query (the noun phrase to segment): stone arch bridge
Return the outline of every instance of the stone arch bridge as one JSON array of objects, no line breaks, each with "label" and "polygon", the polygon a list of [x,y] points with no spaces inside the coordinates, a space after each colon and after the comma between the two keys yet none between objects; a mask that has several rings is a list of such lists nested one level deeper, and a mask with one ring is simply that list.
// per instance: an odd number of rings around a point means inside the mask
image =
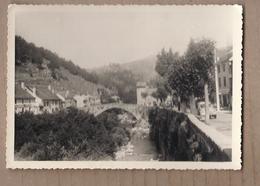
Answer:
[{"label": "stone arch bridge", "polygon": [[87,109],[86,110],[91,113],[97,116],[106,111],[112,109],[121,109],[133,115],[137,120],[142,119],[146,119],[147,117],[147,107],[142,106],[134,104],[116,103],[109,103],[111,104],[106,104],[94,105]]}]

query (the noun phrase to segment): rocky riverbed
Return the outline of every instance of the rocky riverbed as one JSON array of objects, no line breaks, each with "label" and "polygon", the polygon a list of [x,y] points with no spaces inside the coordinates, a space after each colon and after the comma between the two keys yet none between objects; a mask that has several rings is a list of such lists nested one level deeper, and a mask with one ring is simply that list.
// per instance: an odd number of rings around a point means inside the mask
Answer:
[{"label": "rocky riverbed", "polygon": [[[135,121],[134,127],[130,129],[130,135],[131,139],[130,140],[126,145],[122,146],[121,147],[115,154],[115,160],[118,161],[154,161],[157,159],[157,155],[156,150],[154,146],[151,142],[149,138],[149,126],[148,122],[143,119],[142,119]],[[126,115],[124,116],[118,116],[127,119]],[[128,118],[128,122],[132,122],[130,120],[132,119]]]}]

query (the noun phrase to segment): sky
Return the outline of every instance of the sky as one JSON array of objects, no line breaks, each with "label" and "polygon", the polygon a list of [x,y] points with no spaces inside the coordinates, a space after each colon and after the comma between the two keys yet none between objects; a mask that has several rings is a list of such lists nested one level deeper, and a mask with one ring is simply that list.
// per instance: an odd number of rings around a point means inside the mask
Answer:
[{"label": "sky", "polygon": [[160,6],[155,6],[63,6],[62,8],[58,6],[39,6],[36,8],[31,6],[17,9],[15,15],[15,34],[21,36],[29,42],[33,42],[36,46],[40,46],[50,50],[58,54],[59,56],[72,61],[76,64],[87,69],[95,68],[113,63],[124,63],[156,55],[160,52],[162,48],[169,48],[181,54],[185,51],[191,38],[195,39],[208,38],[214,40],[218,49],[232,44],[234,13],[232,6]]}]

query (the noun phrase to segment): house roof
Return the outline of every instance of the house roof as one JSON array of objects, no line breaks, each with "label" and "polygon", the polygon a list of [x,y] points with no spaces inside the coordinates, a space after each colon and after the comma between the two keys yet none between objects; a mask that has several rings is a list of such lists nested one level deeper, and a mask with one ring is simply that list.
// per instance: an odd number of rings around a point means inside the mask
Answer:
[{"label": "house roof", "polygon": [[220,56],[219,62],[225,62],[229,61],[232,57],[232,51],[227,53],[225,54],[227,55],[225,55],[221,57]]},{"label": "house roof", "polygon": [[146,83],[144,82],[137,82],[136,86],[139,87],[146,87]]},{"label": "house roof", "polygon": [[150,95],[154,92],[158,91],[157,90],[156,88],[148,88],[147,87],[146,92]]},{"label": "house roof", "polygon": [[67,93],[67,91],[58,91],[57,93],[59,94],[66,99],[73,99],[73,98],[75,94],[71,93],[72,92]]},{"label": "house roof", "polygon": [[26,90],[22,89],[20,85],[16,84],[15,87],[15,98],[18,99],[35,99],[32,95],[27,92]]},{"label": "house roof", "polygon": [[217,52],[217,56],[219,59],[218,58],[218,63],[228,62],[231,58],[232,60],[233,53],[232,48],[230,49],[228,49]]},{"label": "house roof", "polygon": [[60,100],[60,98],[54,93],[52,93],[52,91],[48,89],[48,86],[40,85],[33,85],[35,86],[30,86],[28,87],[32,90],[33,87],[37,88],[36,89],[36,95],[43,100]]}]

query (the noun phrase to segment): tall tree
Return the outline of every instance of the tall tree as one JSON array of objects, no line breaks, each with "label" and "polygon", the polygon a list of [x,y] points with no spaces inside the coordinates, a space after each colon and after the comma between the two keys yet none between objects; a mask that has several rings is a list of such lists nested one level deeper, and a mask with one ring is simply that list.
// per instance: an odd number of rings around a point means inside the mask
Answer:
[{"label": "tall tree", "polygon": [[[174,55],[171,50],[167,52],[163,49],[158,56],[158,60],[156,66],[156,70],[161,76],[167,80],[167,84],[171,89],[173,94],[177,96],[178,100],[178,107],[180,110],[180,103],[186,103],[191,100],[194,100],[194,97],[204,97],[206,100],[208,103],[208,92],[204,92],[208,89],[207,86],[212,84],[212,80],[214,76],[213,70],[214,62],[214,42],[210,40],[206,39],[202,39],[197,41],[191,40],[189,44],[186,52],[183,56],[179,56],[176,52]],[[205,98],[206,94],[207,98]]]},{"label": "tall tree", "polygon": [[172,50],[173,49],[169,49],[168,53],[164,48],[163,48],[160,54],[157,55],[157,60],[155,69],[158,74],[163,77],[165,76],[170,65],[175,62],[179,58],[179,54],[177,52],[173,53]]},{"label": "tall tree", "polygon": [[189,96],[191,96],[191,94],[194,88],[193,87],[193,82],[195,81],[192,73],[190,64],[186,63],[188,62],[182,57],[176,62],[170,65],[167,72],[167,80],[169,85],[177,97],[178,103],[178,110],[180,110],[181,103],[185,103],[189,100]]},{"label": "tall tree", "polygon": [[185,59],[190,65],[193,70],[193,80],[195,80],[191,83],[194,85],[193,88],[193,95],[199,96],[203,96],[201,94],[201,90],[203,90],[201,86],[202,84],[204,87],[204,96],[206,108],[206,122],[208,121],[209,117],[209,100],[208,87],[209,85],[212,81],[212,77],[214,77],[214,55],[215,45],[214,41],[207,39],[203,39],[198,41],[191,40],[188,47],[187,51],[185,54]]},{"label": "tall tree", "polygon": [[160,76],[158,76],[152,80],[153,81],[149,83],[152,84],[152,87],[156,87],[156,91],[152,93],[152,96],[157,99],[160,100],[161,103],[165,101],[165,100],[169,94],[170,93],[169,90],[168,84],[166,79]]}]

